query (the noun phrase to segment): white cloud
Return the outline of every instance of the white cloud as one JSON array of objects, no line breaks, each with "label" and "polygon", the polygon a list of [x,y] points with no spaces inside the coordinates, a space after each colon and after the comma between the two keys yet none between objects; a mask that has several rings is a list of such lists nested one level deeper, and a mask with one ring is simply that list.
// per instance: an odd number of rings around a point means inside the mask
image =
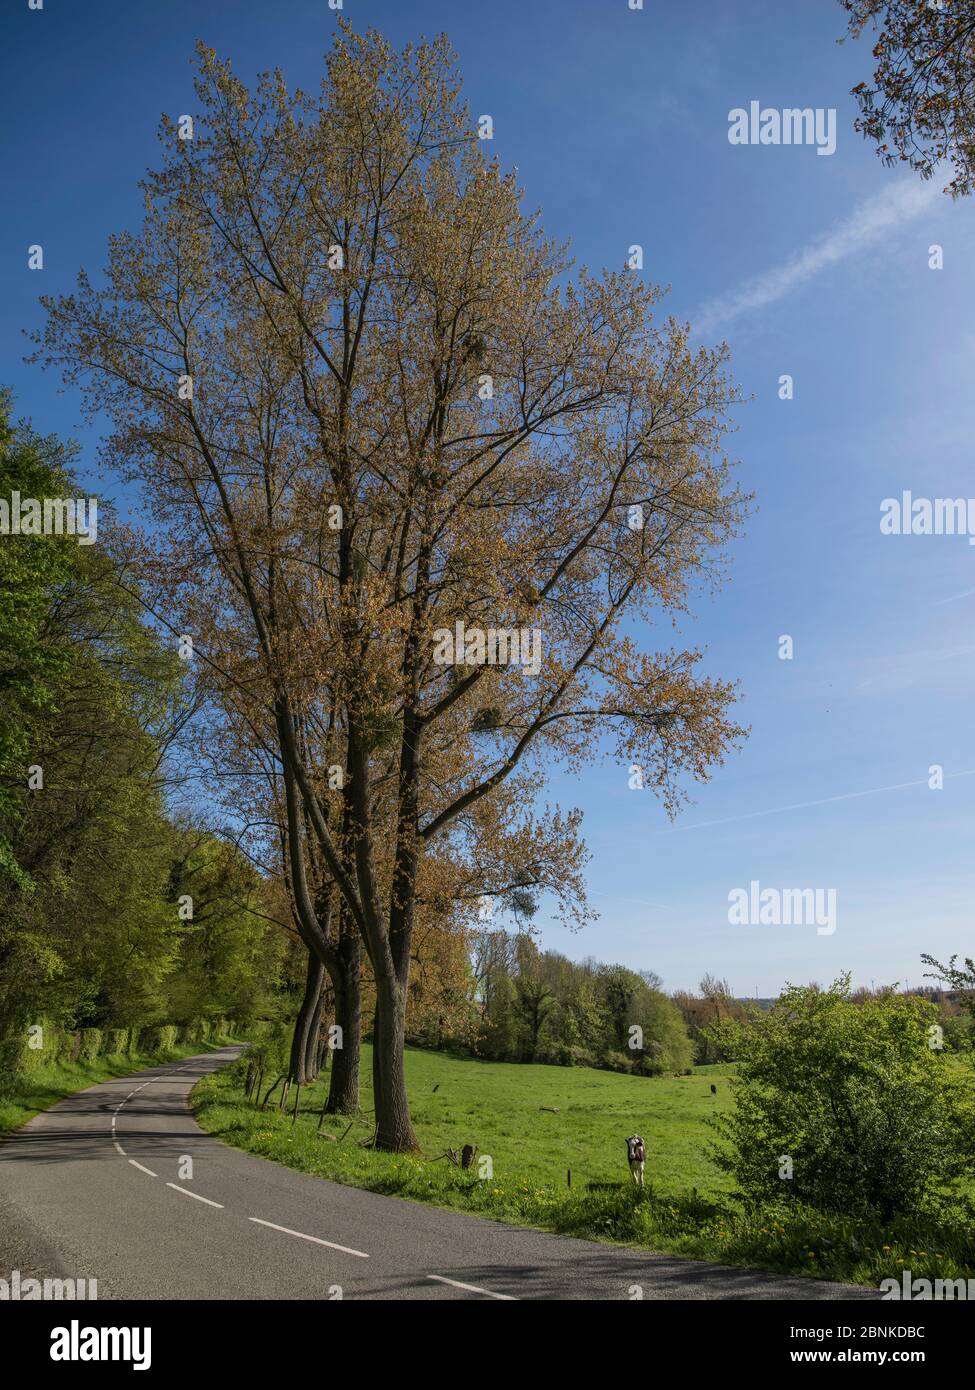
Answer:
[{"label": "white cloud", "polygon": [[913,179],[888,185],[879,193],[861,202],[847,218],[841,220],[783,263],[747,281],[737,290],[706,303],[691,320],[698,335],[709,336],[743,314],[775,303],[831,266],[871,246],[918,216],[944,195],[938,180],[923,181]]}]

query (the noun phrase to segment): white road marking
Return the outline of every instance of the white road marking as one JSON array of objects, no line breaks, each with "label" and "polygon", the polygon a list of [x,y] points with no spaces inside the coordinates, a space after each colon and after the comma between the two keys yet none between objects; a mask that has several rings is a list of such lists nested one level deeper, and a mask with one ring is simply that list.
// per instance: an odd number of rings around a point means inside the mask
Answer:
[{"label": "white road marking", "polygon": [[223,1204],[218,1203],[202,1196],[186,1188],[168,1181],[166,1185],[179,1192],[192,1197],[213,1207],[223,1209]]},{"label": "white road marking", "polygon": [[427,1274],[428,1278],[463,1290],[485,1295],[498,1300],[517,1301],[516,1297],[495,1292],[478,1286],[457,1281],[439,1275]]},{"label": "white road marking", "polygon": [[362,1258],[369,1258],[368,1254],[318,1237],[300,1232],[254,1217],[247,1218],[253,1222],[292,1236],[328,1247],[350,1255]]},{"label": "white road marking", "polygon": [[130,1158],[129,1163],[148,1175],[154,1177],[158,1176],[156,1173],[139,1163],[135,1160]]},{"label": "white road marking", "polygon": [[125,1156],[125,1151],[120,1144],[116,1141],[114,1141],[114,1146],[116,1150],[120,1155]]}]

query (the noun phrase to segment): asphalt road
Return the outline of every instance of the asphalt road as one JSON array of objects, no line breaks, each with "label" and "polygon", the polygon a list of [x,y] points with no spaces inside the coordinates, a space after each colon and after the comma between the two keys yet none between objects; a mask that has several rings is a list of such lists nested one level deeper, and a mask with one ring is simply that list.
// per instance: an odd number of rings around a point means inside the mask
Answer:
[{"label": "asphalt road", "polygon": [[876,1291],[658,1255],[517,1228],[326,1182],[227,1147],[199,1130],[189,1111],[187,1096],[200,1078],[236,1057],[240,1049],[229,1048],[98,1085],[58,1103],[0,1145],[0,1278],[10,1271],[98,1280],[98,1297],[150,1300],[229,1299],[573,1299],[590,1300],[663,1299],[812,1300],[880,1297]]}]

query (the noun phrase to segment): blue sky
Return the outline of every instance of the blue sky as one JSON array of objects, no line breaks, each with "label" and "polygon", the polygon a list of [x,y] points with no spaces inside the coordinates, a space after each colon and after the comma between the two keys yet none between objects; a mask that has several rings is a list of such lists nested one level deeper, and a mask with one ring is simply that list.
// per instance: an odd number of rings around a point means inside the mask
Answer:
[{"label": "blue sky", "polygon": [[[570,238],[580,263],[619,266],[633,242],[644,246],[646,275],[671,287],[670,310],[731,345],[734,371],[748,396],[733,445],[743,486],[756,492],[758,510],[734,550],[730,581],[716,597],[701,595],[681,636],[707,648],[707,669],[742,683],[741,717],[753,734],[672,826],[650,793],[629,790],[626,769],[607,764],[552,784],[553,799],[582,806],[592,859],[588,882],[600,922],[575,937],[543,919],[543,944],[657,970],[668,988],[694,986],[705,971],[728,977],[737,994],[775,994],[785,981],[827,980],[847,968],[858,983],[921,979],[920,951],[973,953],[975,551],[962,536],[881,536],[880,501],[909,488],[917,497],[969,496],[972,478],[975,239],[972,201],[955,204],[900,170],[887,170],[853,128],[852,84],[870,76],[870,41],[838,45],[845,13],[831,0],[629,6],[623,0],[347,0],[343,12],[358,25],[374,24],[396,43],[446,29],[458,50],[473,113],[493,115],[496,153],[518,176],[552,236]],[[98,441],[54,376],[24,365],[21,329],[39,324],[38,293],[68,290],[80,265],[99,270],[108,234],[139,221],[138,177],[155,162],[158,115],[194,110],[189,59],[198,36],[230,57],[243,78],[278,64],[292,83],[314,88],[336,18],[325,0],[199,0],[187,7],[154,0],[47,0],[37,13],[23,0],[4,0],[0,32],[5,217],[0,225],[0,372],[38,428],[79,437],[87,476],[93,479]],[[730,926],[727,894],[754,879],[764,887],[836,888],[837,930],[821,936],[814,926]],[[730,145],[729,112],[756,99],[765,107],[836,108],[837,152],[824,158],[812,146]],[[27,271],[27,245],[44,244],[44,272]],[[793,636],[794,660],[778,659],[779,635]],[[794,376],[794,400],[778,399],[781,374]],[[943,790],[927,787],[931,764],[944,766]],[[928,269],[930,245],[943,246],[944,269]]]}]

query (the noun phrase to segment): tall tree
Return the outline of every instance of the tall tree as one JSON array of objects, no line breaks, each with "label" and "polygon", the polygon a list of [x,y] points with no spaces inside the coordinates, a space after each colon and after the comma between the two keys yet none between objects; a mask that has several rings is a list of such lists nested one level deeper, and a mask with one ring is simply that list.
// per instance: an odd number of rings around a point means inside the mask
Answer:
[{"label": "tall tree", "polygon": [[[74,543],[67,537],[18,535],[0,541],[0,879],[6,892],[12,883],[29,892],[30,883],[12,850],[10,839],[27,801],[27,769],[33,732],[56,705],[55,692],[68,662],[65,649],[45,639],[53,593],[72,572]],[[9,511],[15,495],[40,500],[69,494],[68,452],[58,439],[39,436],[29,425],[12,421],[13,398],[7,390],[0,391],[0,498]]]},{"label": "tall tree", "polygon": [[[684,774],[702,779],[743,732],[728,716],[733,687],[695,674],[695,651],[641,651],[632,633],[685,608],[691,588],[716,577],[715,561],[745,511],[721,447],[735,393],[725,377],[725,351],[690,350],[686,326],[653,317],[661,292],[631,271],[570,277],[567,258],[520,209],[516,180],[485,159],[444,38],[395,53],[377,32],[360,36],[341,25],[318,96],[288,92],[281,73],[262,76],[253,95],[212,51],[199,47],[201,117],[191,140],[163,121],[164,167],[146,180],[144,227],[112,240],[105,288],[81,275],[76,294],[45,302],[49,314],[37,356],[61,367],[115,423],[107,458],[146,485],[161,529],[160,599],[177,630],[193,634],[217,696],[267,742],[278,765],[289,821],[321,858],[362,941],[376,985],[376,1145],[398,1151],[415,1147],[405,1087],[403,1044],[419,877],[424,859],[440,845],[464,840],[465,817],[518,771],[542,772],[556,758],[575,769],[600,751],[637,765],[671,812],[680,802]],[[322,937],[314,902],[298,871],[295,897],[309,941]]]},{"label": "tall tree", "polygon": [[859,38],[868,28],[878,31],[873,53],[875,64],[872,83],[861,81],[852,89],[861,110],[855,127],[878,144],[878,153],[889,166],[902,161],[928,179],[944,160],[954,167],[954,176],[946,189],[954,196],[969,194],[975,189],[975,0],[840,0],[849,15],[849,32]]}]

